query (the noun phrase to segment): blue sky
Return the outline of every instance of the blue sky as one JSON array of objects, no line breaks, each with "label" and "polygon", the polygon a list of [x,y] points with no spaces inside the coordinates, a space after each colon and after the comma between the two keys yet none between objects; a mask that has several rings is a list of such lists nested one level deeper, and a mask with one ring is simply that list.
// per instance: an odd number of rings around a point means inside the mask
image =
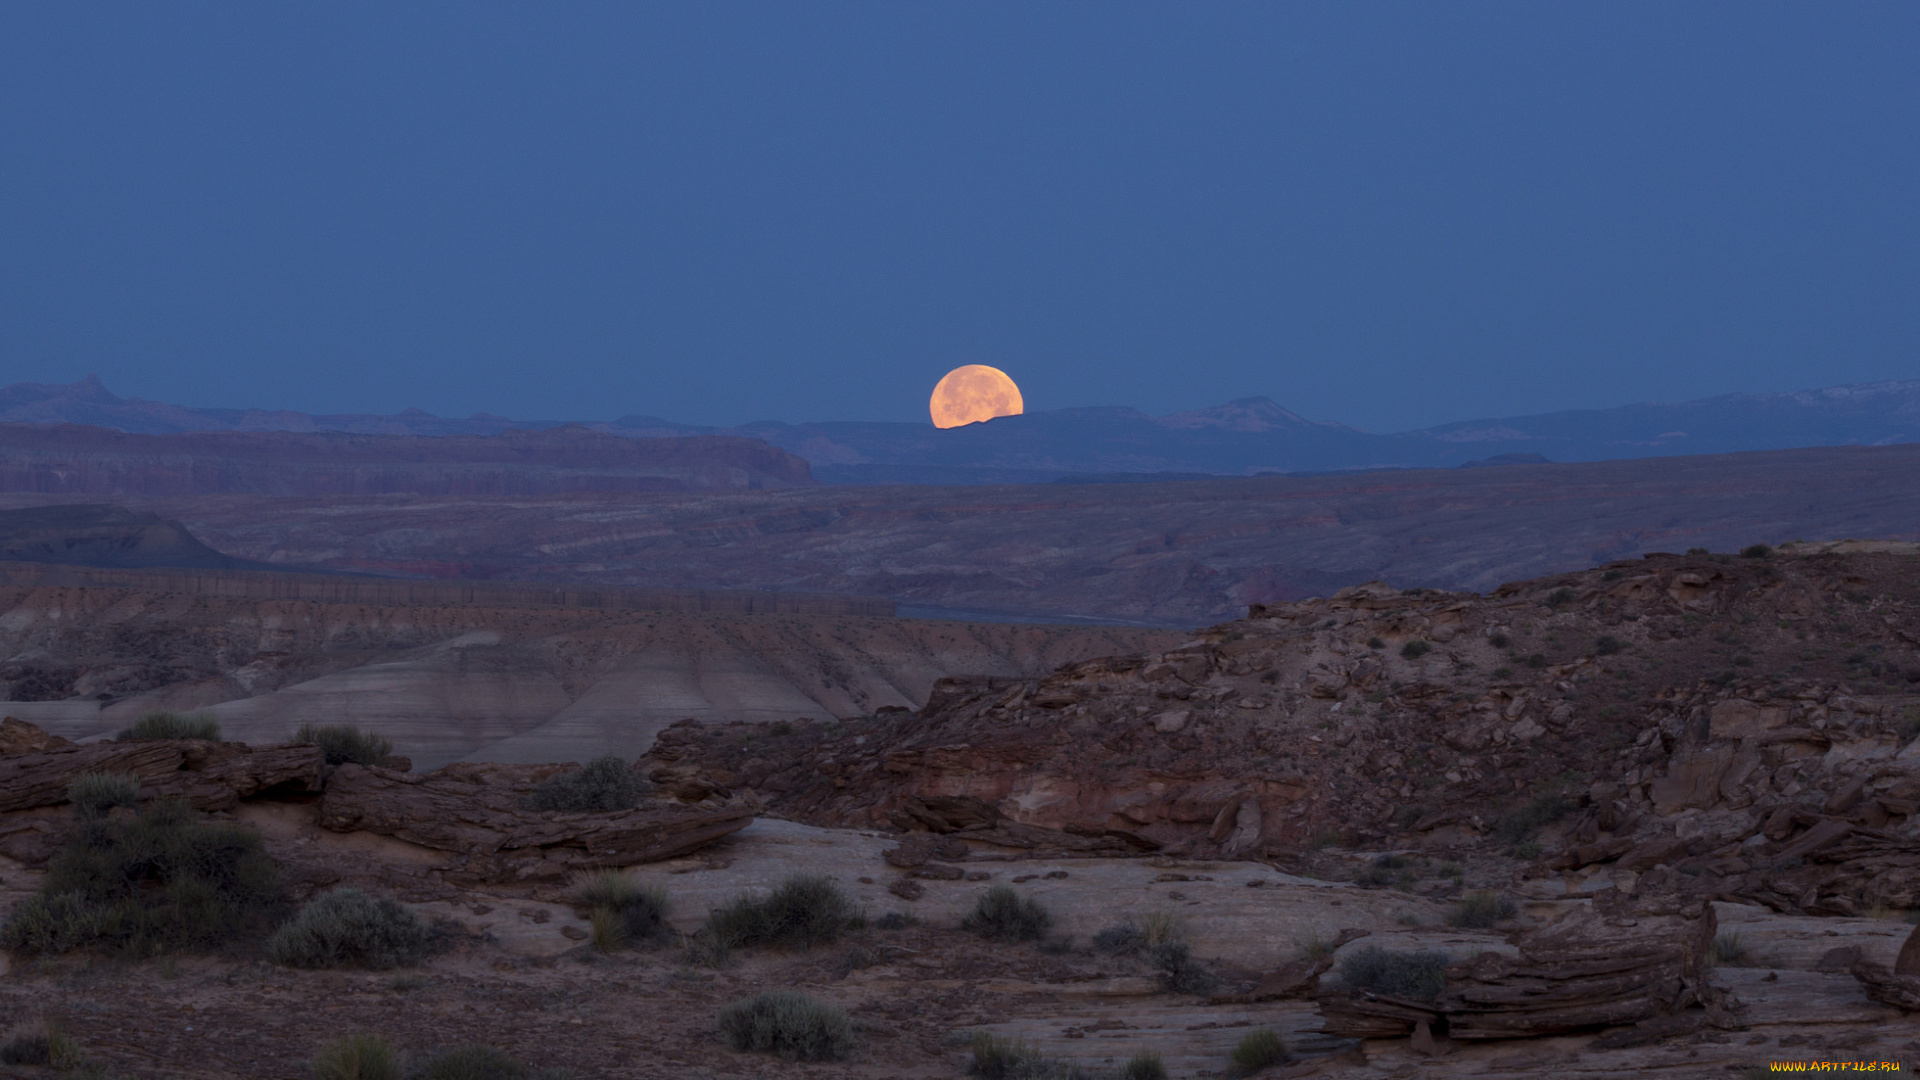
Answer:
[{"label": "blue sky", "polygon": [[1475,417],[1920,376],[1920,6],[1909,3],[861,3],[489,4],[14,4],[0,8],[0,381],[67,381],[97,371],[117,392],[200,405],[588,418],[647,412],[687,421],[924,419],[926,392],[948,367],[987,362],[1015,375],[1031,409],[1114,404],[1161,413],[1263,394],[1306,415],[1386,431]]}]

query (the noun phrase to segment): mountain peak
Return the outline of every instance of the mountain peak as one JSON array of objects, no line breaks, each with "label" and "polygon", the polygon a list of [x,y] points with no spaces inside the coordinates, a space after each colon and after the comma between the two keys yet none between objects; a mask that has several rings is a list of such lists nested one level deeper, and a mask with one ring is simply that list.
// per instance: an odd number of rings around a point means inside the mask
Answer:
[{"label": "mountain peak", "polygon": [[1317,426],[1280,406],[1270,398],[1259,396],[1233,400],[1223,404],[1155,418],[1161,426],[1178,429],[1213,428],[1245,432],[1259,432]]}]

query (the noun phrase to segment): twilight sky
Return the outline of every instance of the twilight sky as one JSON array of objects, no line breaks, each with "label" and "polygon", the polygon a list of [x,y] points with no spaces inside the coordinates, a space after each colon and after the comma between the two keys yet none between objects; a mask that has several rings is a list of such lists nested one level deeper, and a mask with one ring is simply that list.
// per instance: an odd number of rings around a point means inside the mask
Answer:
[{"label": "twilight sky", "polygon": [[953,365],[989,363],[1018,379],[1030,410],[1114,403],[1161,413],[1264,394],[1309,417],[1392,431],[1455,419],[1920,376],[1920,4],[1899,2],[1799,3],[979,3],[84,3],[0,6],[0,383],[102,376],[116,392],[198,405],[591,419],[646,412],[691,422],[831,419],[924,420],[929,389]]}]

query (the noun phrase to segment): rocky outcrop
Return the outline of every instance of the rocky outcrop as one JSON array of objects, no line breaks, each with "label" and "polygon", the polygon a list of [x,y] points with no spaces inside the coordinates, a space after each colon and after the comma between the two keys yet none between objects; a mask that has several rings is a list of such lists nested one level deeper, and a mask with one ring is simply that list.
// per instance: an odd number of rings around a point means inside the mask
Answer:
[{"label": "rocky outcrop", "polygon": [[[1421,1024],[1455,1039],[1470,1041],[1537,1037],[1611,1028],[1639,1027],[1641,1033],[1680,1034],[1708,1023],[1731,1025],[1730,999],[1709,985],[1705,960],[1716,929],[1711,905],[1636,905],[1609,889],[1588,908],[1575,910],[1518,937],[1518,957],[1489,951],[1447,967],[1445,991],[1433,1000],[1408,999],[1351,987],[1334,988],[1318,996],[1328,1034],[1360,1038],[1413,1036]],[[1612,1037],[1631,1040],[1630,1031]]]},{"label": "rocky outcrop", "polygon": [[577,813],[529,810],[523,804],[538,783],[568,766],[462,765],[454,765],[420,776],[380,768],[345,765],[333,771],[320,804],[318,824],[335,832],[364,831],[393,837],[450,856],[440,871],[448,881],[464,884],[528,884],[557,882],[580,870],[634,865],[689,853],[747,826],[758,808],[750,799],[712,797],[694,804],[656,798],[630,810],[602,813]]},{"label": "rocky outcrop", "polygon": [[184,740],[109,742],[0,755],[0,812],[35,809],[66,804],[68,785],[86,773],[118,773],[137,777],[143,797],[179,797],[201,810],[230,810],[241,799],[272,791],[285,794],[318,793],[325,759],[315,746],[249,747],[243,744]]}]

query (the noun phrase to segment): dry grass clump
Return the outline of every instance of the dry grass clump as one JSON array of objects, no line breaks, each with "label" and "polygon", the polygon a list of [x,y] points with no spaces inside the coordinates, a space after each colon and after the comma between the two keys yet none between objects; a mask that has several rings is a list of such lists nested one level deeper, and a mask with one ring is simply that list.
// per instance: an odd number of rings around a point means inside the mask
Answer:
[{"label": "dry grass clump", "polygon": [[627,762],[616,756],[608,755],[593,759],[581,768],[553,776],[540,783],[528,797],[526,805],[535,810],[578,812],[611,812],[630,809],[637,805],[646,790],[646,783]]},{"label": "dry grass clump", "polygon": [[1419,1000],[1433,1000],[1445,990],[1445,969],[1452,962],[1447,954],[1435,951],[1423,951],[1408,953],[1391,952],[1375,945],[1353,951],[1340,962],[1342,981],[1349,986],[1395,997]]},{"label": "dry grass clump", "polygon": [[1229,1056],[1231,1075],[1245,1076],[1275,1065],[1283,1064],[1290,1060],[1290,1053],[1283,1038],[1271,1028],[1262,1027],[1254,1030],[1241,1039]]},{"label": "dry grass clump", "polygon": [[211,714],[203,713],[190,716],[172,712],[161,711],[147,714],[129,728],[118,733],[115,741],[138,741],[184,739],[220,741],[222,731],[217,721]]},{"label": "dry grass clump", "polygon": [[589,910],[593,944],[600,952],[612,952],[633,944],[655,944],[671,939],[671,930],[666,921],[668,898],[663,888],[644,886],[622,871],[609,869],[582,875],[574,880],[573,903]]},{"label": "dry grass clump", "polygon": [[1138,955],[1157,969],[1164,989],[1174,993],[1207,994],[1218,988],[1218,978],[1204,964],[1193,958],[1177,918],[1169,912],[1155,911],[1145,915],[1136,922],[1131,920],[1106,927],[1095,935],[1093,946],[1095,951],[1118,955]]},{"label": "dry grass clump", "polygon": [[1511,898],[1487,891],[1477,891],[1466,894],[1448,917],[1449,925],[1462,928],[1485,929],[1512,918],[1516,913],[1517,907]]},{"label": "dry grass clump", "polygon": [[0,1064],[44,1066],[63,1071],[74,1069],[82,1065],[84,1056],[78,1043],[61,1029],[56,1021],[47,1020],[35,1024],[16,1027],[0,1043]]},{"label": "dry grass clump", "polygon": [[129,774],[111,773],[86,773],[74,779],[68,786],[68,801],[83,822],[103,818],[114,808],[137,806],[139,799],[139,786],[137,777]]},{"label": "dry grass clump", "polygon": [[843,933],[864,924],[864,920],[849,898],[829,878],[801,874],[789,878],[765,897],[740,896],[726,906],[712,911],[702,935],[716,945],[722,955],[732,948],[807,948],[836,941]]},{"label": "dry grass clump", "polygon": [[788,1060],[811,1061],[844,1060],[852,1050],[854,1040],[851,1022],[842,1010],[795,991],[768,991],[723,1007],[716,1018],[720,1036],[729,1048],[738,1051],[770,1052]]},{"label": "dry grass clump", "polygon": [[313,968],[358,967],[379,970],[415,965],[443,947],[447,933],[406,906],[386,897],[377,897],[351,887],[341,887],[313,898],[271,936],[267,949],[274,962],[294,967]]},{"label": "dry grass clump", "polygon": [[1161,1055],[1154,1052],[1147,1051],[1135,1054],[1121,1070],[1122,1080],[1167,1080],[1169,1075]]},{"label": "dry grass clump", "polygon": [[346,1036],[328,1043],[317,1052],[312,1064],[315,1080],[402,1080],[404,1073],[400,1052],[391,1041],[376,1035],[359,1034]]},{"label": "dry grass clump", "polygon": [[1743,967],[1748,966],[1751,960],[1750,952],[1738,931],[1721,931],[1715,938],[1709,947],[1707,959],[1709,966]]},{"label": "dry grass clump", "polygon": [[207,823],[184,800],[155,800],[130,817],[111,816],[76,807],[79,826],[66,848],[52,863],[38,893],[16,906],[0,929],[0,948],[23,953],[56,953],[91,947],[131,955],[151,955],[176,949],[210,947],[263,928],[280,899],[278,867],[265,855],[257,832],[239,825]]},{"label": "dry grass clump", "polygon": [[573,1080],[573,1073],[557,1068],[533,1069],[496,1048],[482,1044],[469,1044],[439,1052],[429,1057],[420,1068],[409,1074],[409,1080]]},{"label": "dry grass clump", "polygon": [[1090,1075],[1074,1064],[1046,1057],[1025,1041],[1018,1039],[1003,1039],[988,1032],[978,1031],[973,1034],[971,1045],[973,1057],[968,1069],[969,1075],[989,1080],[1093,1080]]},{"label": "dry grass clump", "polygon": [[316,725],[310,723],[299,726],[292,739],[293,744],[315,745],[322,749],[326,763],[330,765],[348,764],[374,765],[392,753],[393,745],[389,739],[369,732],[362,732],[356,725]]},{"label": "dry grass clump", "polygon": [[1022,898],[1008,885],[995,885],[981,895],[973,911],[962,919],[962,928],[991,939],[1006,942],[1038,940],[1044,938],[1051,923],[1051,916],[1045,908],[1032,898]]}]

